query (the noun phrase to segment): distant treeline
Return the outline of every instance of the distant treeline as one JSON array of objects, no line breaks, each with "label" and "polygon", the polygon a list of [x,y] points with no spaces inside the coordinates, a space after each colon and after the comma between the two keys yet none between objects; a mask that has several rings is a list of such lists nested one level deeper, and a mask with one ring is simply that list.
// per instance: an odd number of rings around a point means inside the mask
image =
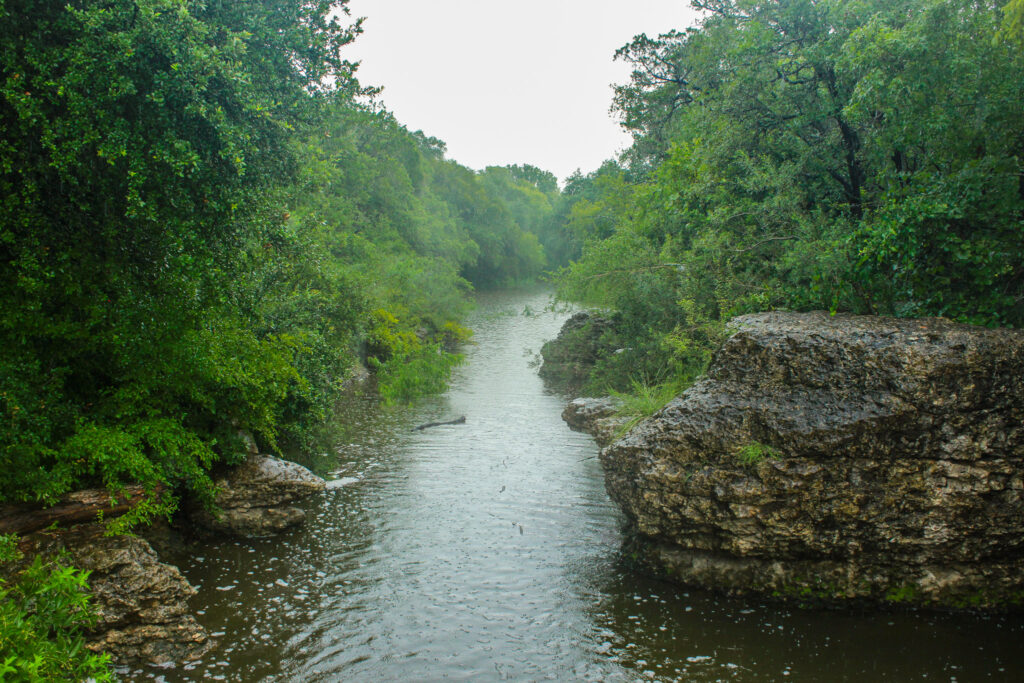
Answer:
[{"label": "distant treeline", "polygon": [[942,317],[989,326],[1021,326],[1024,314],[1024,2],[949,0],[702,0],[691,3],[703,16],[695,28],[636,38],[615,55],[633,68],[631,81],[616,88],[613,107],[634,141],[620,160],[568,183],[567,228],[584,253],[560,278],[561,296],[615,309],[616,333],[608,333],[605,348],[622,350],[602,360],[591,379],[590,392],[660,384],[683,385],[702,371],[728,319],[736,314],[773,308]]}]

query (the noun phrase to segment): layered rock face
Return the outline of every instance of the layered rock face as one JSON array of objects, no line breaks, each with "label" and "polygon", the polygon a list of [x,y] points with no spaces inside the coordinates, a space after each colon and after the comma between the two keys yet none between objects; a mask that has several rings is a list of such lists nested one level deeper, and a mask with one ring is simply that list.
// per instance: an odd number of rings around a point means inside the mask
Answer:
[{"label": "layered rock face", "polygon": [[102,524],[86,524],[64,530],[40,532],[27,537],[24,542],[30,556],[54,557],[61,552],[67,552],[66,561],[77,568],[90,571],[89,586],[98,620],[87,636],[90,649],[111,653],[119,664],[143,664],[164,665],[188,661],[199,657],[213,647],[213,642],[191,613],[187,601],[196,591],[176,567],[162,562],[144,539],[127,536],[105,536]]},{"label": "layered rock face", "polygon": [[706,378],[601,453],[608,491],[627,514],[647,560],[679,581],[738,592],[750,591],[820,598],[863,598],[934,605],[1000,607],[1024,602],[1024,332],[973,328],[935,319],[908,320],[824,314],[763,313],[735,319],[736,332],[717,353]]},{"label": "layered rock face", "polygon": [[192,520],[209,530],[241,536],[267,536],[299,524],[306,518],[303,510],[292,505],[294,501],[326,489],[325,481],[301,465],[267,455],[250,454],[241,465],[228,471],[215,481],[219,491],[215,501],[220,512],[213,513],[198,505],[193,505],[189,513]]}]

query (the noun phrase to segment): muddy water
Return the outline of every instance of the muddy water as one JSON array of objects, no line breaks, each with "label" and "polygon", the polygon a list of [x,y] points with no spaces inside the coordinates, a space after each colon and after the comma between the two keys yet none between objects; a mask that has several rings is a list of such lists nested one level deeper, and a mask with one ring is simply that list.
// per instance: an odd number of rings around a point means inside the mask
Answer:
[{"label": "muddy water", "polygon": [[[504,293],[482,296],[472,324],[476,339],[448,394],[399,410],[382,410],[369,399],[353,401],[341,419],[347,427],[335,450],[312,463],[332,481],[327,494],[309,503],[310,522],[303,529],[271,540],[215,543],[199,547],[182,569],[199,590],[200,620],[217,636],[221,646],[203,661],[174,669],[134,674],[172,681],[210,679],[236,681],[747,681],[933,681],[1024,680],[1024,620],[1018,617],[982,617],[789,609],[765,602],[729,600],[644,579],[631,572],[621,552],[620,516],[607,499],[592,439],[568,430],[559,417],[565,398],[545,390],[536,373],[535,358],[542,342],[555,336],[566,313],[545,312],[546,294]],[[463,416],[466,424],[415,431],[415,425]]]}]

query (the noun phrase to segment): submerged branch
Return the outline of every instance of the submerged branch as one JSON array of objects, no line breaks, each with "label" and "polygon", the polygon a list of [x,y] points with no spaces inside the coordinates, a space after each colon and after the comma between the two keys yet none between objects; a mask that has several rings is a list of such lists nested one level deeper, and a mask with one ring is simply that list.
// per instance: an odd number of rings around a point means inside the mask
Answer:
[{"label": "submerged branch", "polygon": [[414,430],[422,430],[438,426],[463,424],[467,421],[465,416],[460,417],[449,421],[425,423],[414,428]]}]

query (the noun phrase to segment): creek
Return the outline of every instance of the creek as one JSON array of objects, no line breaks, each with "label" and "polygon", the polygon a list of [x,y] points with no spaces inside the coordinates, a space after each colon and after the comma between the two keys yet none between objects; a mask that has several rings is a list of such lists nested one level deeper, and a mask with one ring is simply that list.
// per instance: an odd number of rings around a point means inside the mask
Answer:
[{"label": "creek", "polygon": [[[622,551],[621,516],[607,498],[593,439],[569,430],[559,417],[567,398],[546,388],[536,374],[537,355],[542,342],[555,336],[568,313],[548,310],[546,293],[505,292],[482,295],[470,324],[476,335],[447,393],[406,407],[383,409],[371,397],[355,398],[340,410],[341,434],[334,452],[320,455],[310,464],[331,481],[327,493],[307,502],[308,523],[299,530],[272,539],[209,542],[192,548],[181,569],[200,591],[193,601],[199,619],[221,643],[206,659],[173,669],[137,672],[138,677],[177,681],[205,679],[236,681],[746,681],[1019,680],[1024,670],[1024,620],[1017,616],[981,616],[891,611],[801,609],[760,600],[729,599],[646,579],[633,571]],[[466,423],[416,430],[415,426],[465,415]]]}]

